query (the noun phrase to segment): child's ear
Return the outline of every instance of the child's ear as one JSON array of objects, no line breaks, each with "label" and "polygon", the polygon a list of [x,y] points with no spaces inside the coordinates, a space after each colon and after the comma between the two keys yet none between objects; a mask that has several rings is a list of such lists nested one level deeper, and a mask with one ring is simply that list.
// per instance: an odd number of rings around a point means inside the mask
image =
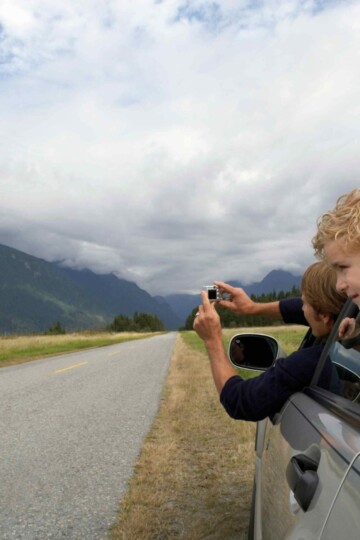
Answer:
[{"label": "child's ear", "polygon": [[329,314],[324,314],[326,315],[322,315],[323,321],[325,325],[329,328],[333,328],[332,327],[334,323],[333,317]]}]

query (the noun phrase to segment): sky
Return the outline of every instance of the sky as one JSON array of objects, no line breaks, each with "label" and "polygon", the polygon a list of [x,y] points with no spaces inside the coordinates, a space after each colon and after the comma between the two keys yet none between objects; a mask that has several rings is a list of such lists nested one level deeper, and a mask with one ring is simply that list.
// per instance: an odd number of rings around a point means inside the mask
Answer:
[{"label": "sky", "polygon": [[280,268],[299,275],[314,259],[311,243],[319,216],[334,205],[340,195],[360,186],[360,0],[220,0],[61,0],[0,0],[0,243],[50,261],[61,261],[65,266],[90,269],[98,273],[112,273],[136,283],[151,294],[193,293],[216,280],[238,280],[245,284],[261,280],[271,270]]}]

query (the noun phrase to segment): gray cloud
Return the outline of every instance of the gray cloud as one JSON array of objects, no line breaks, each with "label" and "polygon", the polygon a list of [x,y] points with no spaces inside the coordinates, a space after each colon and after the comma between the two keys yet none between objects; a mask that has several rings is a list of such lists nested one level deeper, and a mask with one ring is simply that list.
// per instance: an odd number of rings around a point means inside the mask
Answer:
[{"label": "gray cloud", "polygon": [[1,142],[0,167],[0,242],[51,261],[60,260],[73,267],[88,267],[98,272],[111,272],[134,281],[153,294],[194,291],[214,279],[238,279],[247,283],[261,278],[270,270],[281,267],[300,274],[312,259],[311,240],[319,214],[333,206],[337,197],[358,185],[360,74],[357,69],[360,41],[356,23],[360,15],[360,2],[273,1],[261,2],[226,0],[214,10],[214,2],[170,0],[163,2],[110,0],[106,3],[67,0],[58,5],[48,0],[14,0],[1,4],[0,131]]}]

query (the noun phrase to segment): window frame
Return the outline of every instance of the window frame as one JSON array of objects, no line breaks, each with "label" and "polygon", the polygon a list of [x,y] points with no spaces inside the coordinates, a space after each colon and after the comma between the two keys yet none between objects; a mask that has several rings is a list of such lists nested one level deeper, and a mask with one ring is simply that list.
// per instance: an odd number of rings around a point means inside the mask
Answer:
[{"label": "window frame", "polygon": [[304,389],[304,393],[318,403],[326,408],[333,414],[352,426],[356,429],[360,431],[360,405],[341,396],[339,396],[331,392],[320,387],[309,387]]},{"label": "window frame", "polygon": [[339,327],[342,320],[346,317],[356,317],[359,309],[353,301],[349,298],[344,305],[343,308],[338,316],[336,321],[327,340],[318,362],[313,376],[310,384],[310,388],[320,388],[317,384],[322,372],[327,358],[329,354],[331,348],[335,341],[337,341]]}]

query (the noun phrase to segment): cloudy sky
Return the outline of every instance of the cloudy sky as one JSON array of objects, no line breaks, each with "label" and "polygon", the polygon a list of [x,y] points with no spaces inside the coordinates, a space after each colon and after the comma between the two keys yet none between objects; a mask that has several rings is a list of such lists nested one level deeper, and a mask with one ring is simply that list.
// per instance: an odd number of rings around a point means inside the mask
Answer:
[{"label": "cloudy sky", "polygon": [[91,269],[100,273],[110,272],[135,282],[152,294],[195,292],[215,279],[237,279],[245,283],[261,280],[271,269],[282,268],[299,275],[313,259],[311,244],[318,216],[334,205],[338,196],[360,184],[360,0],[210,0],[0,0],[0,242],[51,262],[61,260],[68,266]]}]

